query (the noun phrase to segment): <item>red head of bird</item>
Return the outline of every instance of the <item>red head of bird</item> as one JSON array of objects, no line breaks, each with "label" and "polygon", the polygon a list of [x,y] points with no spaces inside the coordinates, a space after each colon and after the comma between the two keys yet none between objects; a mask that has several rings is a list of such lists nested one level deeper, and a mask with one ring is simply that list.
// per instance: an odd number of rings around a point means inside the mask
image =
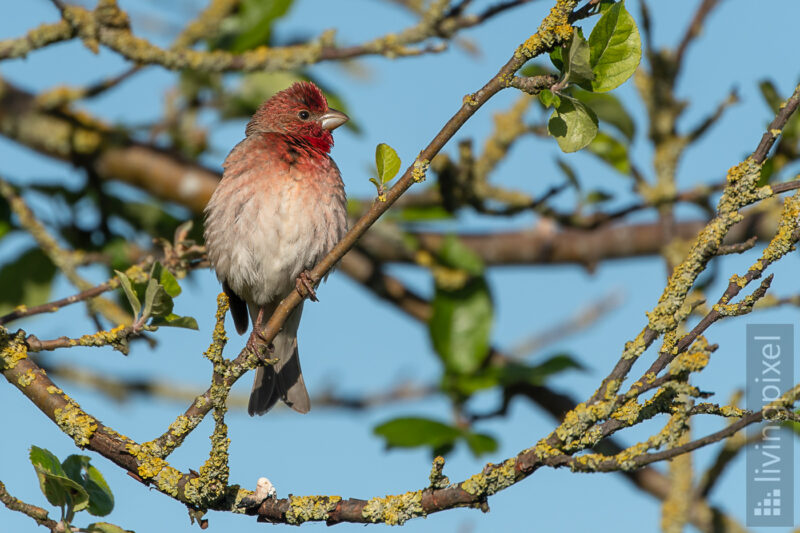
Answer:
[{"label": "red head of bird", "polygon": [[316,148],[327,153],[333,145],[332,130],[345,123],[348,119],[347,115],[329,107],[322,91],[313,82],[298,82],[286,89],[277,93],[259,107],[246,127],[246,136],[263,132],[272,132],[285,134],[303,139]]}]

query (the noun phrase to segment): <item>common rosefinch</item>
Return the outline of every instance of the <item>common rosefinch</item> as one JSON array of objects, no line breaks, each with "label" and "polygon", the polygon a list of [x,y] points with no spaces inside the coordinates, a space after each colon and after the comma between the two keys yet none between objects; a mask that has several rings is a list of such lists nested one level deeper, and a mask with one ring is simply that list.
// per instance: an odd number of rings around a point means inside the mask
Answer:
[{"label": "common rosefinch", "polygon": [[[349,120],[345,114],[329,107],[321,90],[311,82],[301,82],[276,94],[260,106],[246,127],[246,137],[228,155],[223,165],[223,177],[206,208],[205,237],[209,260],[230,301],[230,309],[239,335],[247,332],[249,312],[254,327],[247,345],[257,353],[263,327],[282,299],[295,289],[315,300],[315,293],[308,272],[346,233],[346,202],[344,188],[338,168],[329,155],[333,142],[331,131]],[[257,368],[248,408],[249,415],[266,413],[279,399],[298,412],[305,413],[310,409],[310,401],[304,382],[298,357],[297,332],[302,311],[302,302],[287,319],[272,343],[273,352],[268,356],[278,362]]]}]

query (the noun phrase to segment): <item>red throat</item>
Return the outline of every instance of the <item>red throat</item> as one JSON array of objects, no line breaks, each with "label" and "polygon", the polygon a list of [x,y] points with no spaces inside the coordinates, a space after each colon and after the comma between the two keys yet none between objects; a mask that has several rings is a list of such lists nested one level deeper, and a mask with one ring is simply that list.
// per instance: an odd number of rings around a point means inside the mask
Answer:
[{"label": "red throat", "polygon": [[316,149],[324,153],[329,153],[334,143],[332,135],[329,131],[322,130],[321,135],[316,135],[302,136],[301,138],[306,142]]}]

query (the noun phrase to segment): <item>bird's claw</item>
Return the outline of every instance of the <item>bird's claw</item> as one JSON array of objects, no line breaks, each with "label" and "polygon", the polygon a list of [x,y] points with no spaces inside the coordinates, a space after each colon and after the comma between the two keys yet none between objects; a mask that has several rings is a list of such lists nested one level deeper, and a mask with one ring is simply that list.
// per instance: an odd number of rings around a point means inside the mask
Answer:
[{"label": "bird's claw", "polygon": [[[269,358],[266,356],[271,354],[274,350],[272,343],[268,343],[267,340],[255,326],[245,346],[263,362],[268,362]],[[266,350],[261,349],[266,347]]]},{"label": "bird's claw", "polygon": [[319,302],[314,289],[314,283],[310,276],[308,271],[302,271],[296,280],[296,288],[299,294],[304,297],[308,297],[312,302]]}]

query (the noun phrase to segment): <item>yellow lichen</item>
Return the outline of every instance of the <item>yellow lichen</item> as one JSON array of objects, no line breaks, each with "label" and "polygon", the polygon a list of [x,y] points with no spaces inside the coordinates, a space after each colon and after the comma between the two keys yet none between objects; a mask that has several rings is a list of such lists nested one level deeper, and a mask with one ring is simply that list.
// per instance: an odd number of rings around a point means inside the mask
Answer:
[{"label": "yellow lichen", "polygon": [[0,369],[4,370],[11,370],[15,368],[20,361],[27,358],[27,345],[24,340],[24,333],[18,334],[14,340],[10,340],[7,336],[4,338],[0,338],[0,346],[4,345],[0,351]]},{"label": "yellow lichen", "polygon": [[676,374],[684,372],[697,372],[703,369],[709,362],[710,355],[709,351],[697,350],[682,354],[675,359],[670,370],[671,373]]},{"label": "yellow lichen", "polygon": [[443,470],[445,463],[443,456],[438,456],[434,458],[430,474],[429,475],[430,487],[435,488],[444,488],[450,484],[449,478],[443,474]]},{"label": "yellow lichen", "polygon": [[149,273],[144,270],[140,265],[133,265],[125,271],[126,276],[134,283],[147,283],[149,279]]},{"label": "yellow lichen", "polygon": [[164,462],[154,480],[156,487],[161,491],[174,497],[177,497],[179,493],[179,483],[183,476],[180,471],[170,466]]},{"label": "yellow lichen", "polygon": [[645,351],[646,347],[645,339],[644,338],[645,332],[641,331],[635,339],[626,343],[622,355],[622,359],[636,359]]},{"label": "yellow lichen", "polygon": [[327,520],[329,513],[334,511],[341,500],[341,496],[308,496],[300,497],[290,496],[289,501],[289,509],[284,513],[288,524],[298,525],[308,521],[322,521]]},{"label": "yellow lichen", "polygon": [[617,409],[611,414],[611,418],[624,422],[627,425],[632,425],[637,421],[643,405],[638,404],[635,398],[632,398]]},{"label": "yellow lichen", "polygon": [[362,517],[370,522],[377,523],[381,522],[390,525],[401,525],[409,519],[424,515],[424,510],[422,506],[422,491],[409,492],[399,495],[389,495],[383,498],[373,498],[369,500],[362,510]]},{"label": "yellow lichen", "polygon": [[97,132],[86,129],[76,129],[73,139],[73,147],[78,153],[85,154],[90,154],[96,152],[101,145],[104,138]]},{"label": "yellow lichen", "polygon": [[548,443],[546,439],[541,439],[536,445],[524,451],[527,452],[532,452],[539,460],[543,460],[549,457],[554,457],[562,454],[562,450],[556,448],[552,446]]},{"label": "yellow lichen", "polygon": [[762,253],[760,260],[750,268],[760,270],[777,260],[789,252],[795,249],[796,238],[795,237],[800,219],[800,192],[796,192],[793,196],[785,200],[777,232]]},{"label": "yellow lichen", "polygon": [[73,342],[75,345],[86,346],[101,346],[118,344],[126,335],[125,329],[125,325],[120,324],[110,330],[97,332],[93,334],[82,336]]},{"label": "yellow lichen", "polygon": [[137,469],[138,475],[143,479],[148,480],[153,478],[159,474],[163,468],[169,465],[165,460],[158,457],[149,456],[141,453],[136,456],[139,463]]},{"label": "yellow lichen", "polygon": [[607,385],[606,392],[608,399],[590,404],[582,403],[578,404],[566,414],[562,422],[556,429],[554,433],[563,443],[568,444],[585,436],[586,431],[597,422],[605,419],[610,415],[614,408],[616,391],[620,383],[610,383]]},{"label": "yellow lichen", "polygon": [[232,485],[229,489],[235,489],[230,507],[233,513],[237,513],[244,514],[247,506],[242,504],[242,500],[253,497],[254,491],[249,490],[240,488],[238,485]]},{"label": "yellow lichen", "polygon": [[559,0],[539,26],[537,32],[527,39],[523,44],[519,46],[515,52],[516,57],[532,58],[557,45],[567,41],[572,37],[572,28],[568,21],[569,14],[571,13],[578,3],[576,0]]},{"label": "yellow lichen", "polygon": [[430,164],[430,161],[426,159],[421,160],[417,159],[413,165],[412,176],[413,180],[417,183],[421,182],[425,180],[426,174]]},{"label": "yellow lichen", "polygon": [[17,381],[20,387],[24,388],[31,384],[36,378],[36,372],[32,369],[28,369],[24,374],[20,375]]},{"label": "yellow lichen", "polygon": [[727,417],[735,417],[739,418],[744,416],[746,413],[746,411],[736,406],[729,405],[727,406],[722,406],[719,410],[721,415]]},{"label": "yellow lichen", "polygon": [[84,412],[77,403],[68,398],[67,404],[62,408],[57,408],[53,411],[56,424],[60,427],[63,432],[72,437],[76,445],[82,448],[88,446],[91,438],[97,429],[97,420]]},{"label": "yellow lichen", "polygon": [[509,458],[504,463],[497,465],[487,465],[482,472],[472,476],[461,484],[461,488],[468,493],[474,496],[489,496],[515,483],[517,474],[516,467],[516,458]]},{"label": "yellow lichen", "polygon": [[169,433],[177,437],[181,436],[192,430],[195,426],[190,418],[183,415],[179,415],[176,419],[169,427],[168,430]]},{"label": "yellow lichen", "polygon": [[194,406],[199,409],[202,409],[208,404],[209,400],[205,396],[201,395],[196,398],[194,402]]}]

